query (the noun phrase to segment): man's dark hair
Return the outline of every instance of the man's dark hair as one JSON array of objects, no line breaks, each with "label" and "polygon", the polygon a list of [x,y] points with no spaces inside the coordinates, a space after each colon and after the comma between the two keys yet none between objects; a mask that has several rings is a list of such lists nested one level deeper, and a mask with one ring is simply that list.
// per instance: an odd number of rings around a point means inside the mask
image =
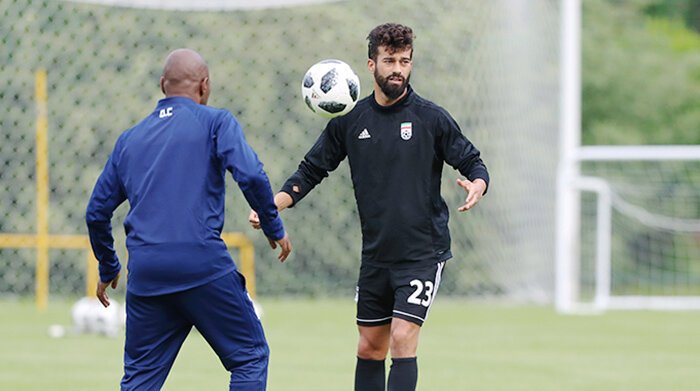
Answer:
[{"label": "man's dark hair", "polygon": [[410,27],[395,23],[385,23],[374,28],[369,34],[367,38],[369,42],[368,45],[368,57],[376,61],[378,54],[378,47],[385,46],[388,53],[392,54],[399,50],[413,49],[413,41],[415,37]]}]

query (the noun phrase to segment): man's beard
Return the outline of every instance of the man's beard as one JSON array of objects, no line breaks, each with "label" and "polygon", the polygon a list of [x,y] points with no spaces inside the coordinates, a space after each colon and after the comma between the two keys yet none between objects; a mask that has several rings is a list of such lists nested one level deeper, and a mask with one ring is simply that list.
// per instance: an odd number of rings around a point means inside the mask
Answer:
[{"label": "man's beard", "polygon": [[375,79],[381,90],[388,98],[392,100],[396,99],[402,95],[407,87],[410,79],[410,73],[403,81],[400,85],[394,84],[389,82],[390,77],[402,77],[399,75],[393,74],[386,78],[379,75],[378,71],[375,67],[374,75]]}]

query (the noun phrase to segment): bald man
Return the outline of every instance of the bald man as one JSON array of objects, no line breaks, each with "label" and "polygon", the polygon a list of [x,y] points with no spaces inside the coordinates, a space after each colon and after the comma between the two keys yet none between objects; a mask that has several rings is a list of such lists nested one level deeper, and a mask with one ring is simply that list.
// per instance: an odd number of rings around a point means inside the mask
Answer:
[{"label": "bald man", "polygon": [[113,247],[111,220],[114,210],[127,199],[131,207],[124,222],[129,259],[126,301],[127,320],[122,390],[157,390],[161,388],[181,346],[193,326],[202,334],[230,373],[230,390],[257,391],[266,389],[269,349],[261,326],[245,287],[245,279],[237,270],[220,235],[224,221],[225,171],[230,172],[250,205],[261,217],[262,229],[272,248],[282,248],[277,258],[283,262],[291,252],[292,247],[276,208],[268,179],[256,154],[247,143],[240,125],[230,112],[206,106],[210,92],[208,66],[199,54],[189,49],[178,49],[168,55],[159,84],[165,96],[146,118],[120,136],[95,186],[87,207],[86,218],[92,248],[99,263],[100,278],[96,293],[103,306],[109,306],[108,287],[117,288],[121,266]]}]

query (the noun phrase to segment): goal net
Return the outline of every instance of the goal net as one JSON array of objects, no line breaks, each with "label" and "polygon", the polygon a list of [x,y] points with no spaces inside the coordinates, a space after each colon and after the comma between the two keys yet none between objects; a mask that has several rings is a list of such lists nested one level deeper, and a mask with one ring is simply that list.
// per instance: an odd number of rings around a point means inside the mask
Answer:
[{"label": "goal net", "polygon": [[658,147],[583,147],[580,156],[580,176],[571,183],[579,191],[580,201],[579,246],[578,254],[580,263],[572,285],[578,288],[578,308],[611,309],[700,309],[700,147],[684,146]]},{"label": "goal net", "polygon": [[[455,210],[464,200],[465,192],[454,183],[459,173],[446,165],[441,187],[449,208],[453,258],[449,264],[440,288],[440,295],[513,297],[523,301],[552,301],[553,213],[559,107],[560,1],[543,0],[467,0],[378,2],[371,0],[335,1],[299,0],[126,0],[24,1],[0,0],[0,23],[3,33],[0,71],[0,201],[0,295],[34,296],[39,275],[46,277],[51,296],[82,295],[89,283],[85,277],[86,249],[66,246],[65,237],[85,242],[84,210],[91,190],[119,134],[147,115],[162,96],[158,83],[166,53],[178,47],[189,47],[201,52],[210,65],[212,89],[209,105],[228,109],[241,121],[247,139],[261,158],[275,191],[290,176],[327,122],[309,111],[300,96],[301,79],[308,68],[321,59],[338,58],[351,65],[360,78],[362,97],[372,92],[372,75],[367,69],[367,33],[378,24],[394,21],[411,26],[416,34],[412,86],[418,94],[446,108],[480,151],[493,179],[488,194],[474,210],[460,214]],[[264,237],[247,224],[248,206],[232,180],[228,180],[225,231],[243,233],[254,243],[258,294],[262,297],[300,295],[353,297],[361,254],[360,227],[347,163],[343,164],[302,203],[282,215],[295,247],[291,258],[281,268]],[[126,264],[122,223],[128,206],[118,209],[114,218],[115,247]],[[38,111],[35,73],[46,69],[45,106]],[[37,148],[37,116],[46,114],[46,149]],[[38,232],[47,238],[40,263],[35,241]],[[45,180],[44,192],[39,191],[38,180]],[[46,175],[35,174],[42,164]]]}]

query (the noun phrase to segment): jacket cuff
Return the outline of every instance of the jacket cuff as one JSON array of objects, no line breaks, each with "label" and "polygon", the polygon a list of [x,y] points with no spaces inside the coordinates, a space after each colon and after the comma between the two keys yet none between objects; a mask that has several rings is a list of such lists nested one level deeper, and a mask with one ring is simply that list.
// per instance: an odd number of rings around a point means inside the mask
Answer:
[{"label": "jacket cuff", "polygon": [[101,282],[106,283],[115,279],[119,274],[121,270],[121,266],[117,259],[116,266],[107,265],[106,263],[100,263],[98,268],[99,270],[99,274]]}]

